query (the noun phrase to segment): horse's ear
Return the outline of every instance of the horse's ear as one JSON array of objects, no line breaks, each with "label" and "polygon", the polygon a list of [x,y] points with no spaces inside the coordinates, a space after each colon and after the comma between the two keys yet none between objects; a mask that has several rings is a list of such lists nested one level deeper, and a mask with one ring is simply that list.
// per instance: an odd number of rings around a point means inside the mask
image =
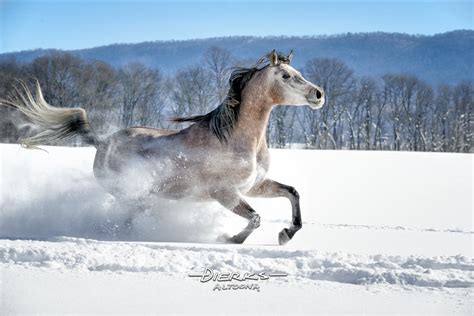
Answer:
[{"label": "horse's ear", "polygon": [[276,49],[273,49],[268,56],[268,60],[269,59],[272,66],[274,66],[279,64],[279,60],[278,55],[275,50]]},{"label": "horse's ear", "polygon": [[293,57],[293,50],[291,50],[287,57],[289,65],[292,61]]}]

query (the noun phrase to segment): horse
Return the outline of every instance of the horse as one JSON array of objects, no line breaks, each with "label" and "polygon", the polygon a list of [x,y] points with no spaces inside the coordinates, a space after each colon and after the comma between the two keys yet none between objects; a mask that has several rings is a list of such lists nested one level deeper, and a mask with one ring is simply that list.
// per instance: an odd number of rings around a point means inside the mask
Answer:
[{"label": "horse", "polygon": [[21,111],[27,119],[44,130],[40,133],[21,140],[22,145],[28,148],[35,148],[39,145],[81,136],[84,142],[96,148],[93,170],[95,177],[104,188],[114,196],[134,202],[134,198],[128,197],[127,174],[140,174],[139,178],[146,182],[144,195],[151,194],[167,199],[190,199],[194,201],[216,201],[224,207],[248,221],[247,227],[233,236],[223,235],[219,240],[229,243],[242,244],[251,233],[260,226],[260,217],[244,197],[262,197],[267,198],[284,197],[290,200],[292,209],[292,221],[290,226],[281,230],[278,235],[279,245],[285,245],[302,227],[302,222],[298,191],[293,187],[267,178],[270,160],[266,137],[266,131],[271,111],[276,105],[309,106],[313,109],[321,108],[325,101],[323,89],[305,79],[302,74],[290,65],[294,52],[284,55],[273,50],[258,61],[254,66],[235,68],[230,76],[228,93],[223,102],[207,114],[172,119],[177,123],[189,123],[187,127],[177,130],[171,130],[146,127],[132,127],[123,129],[105,138],[99,137],[90,125],[85,110],[81,108],[60,108],[49,105],[45,100],[37,81],[34,96],[24,82],[17,86],[15,96],[1,102]]}]

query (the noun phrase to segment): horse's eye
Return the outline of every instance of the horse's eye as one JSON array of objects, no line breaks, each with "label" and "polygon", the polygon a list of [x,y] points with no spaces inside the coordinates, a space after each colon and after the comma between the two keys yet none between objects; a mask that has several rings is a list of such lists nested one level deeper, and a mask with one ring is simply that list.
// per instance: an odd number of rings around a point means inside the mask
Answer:
[{"label": "horse's eye", "polygon": [[282,79],[289,79],[291,77],[288,73],[284,73],[282,77],[284,78]]}]

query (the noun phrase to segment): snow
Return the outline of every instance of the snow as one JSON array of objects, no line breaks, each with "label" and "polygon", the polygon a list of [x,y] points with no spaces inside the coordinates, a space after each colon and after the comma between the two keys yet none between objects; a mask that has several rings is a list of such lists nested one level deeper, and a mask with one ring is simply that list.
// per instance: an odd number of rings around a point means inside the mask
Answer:
[{"label": "snow", "polygon": [[[130,314],[155,313],[219,314],[223,313],[272,314],[350,313],[363,314],[399,313],[422,314],[472,314],[474,278],[472,196],[472,155],[392,152],[285,150],[272,150],[271,178],[294,186],[300,191],[303,222],[303,228],[287,246],[277,246],[277,233],[291,221],[290,203],[283,199],[248,199],[262,217],[262,224],[243,245],[224,245],[214,241],[220,233],[236,233],[245,225],[244,221],[214,203],[173,202],[157,200],[154,208],[134,218],[132,230],[127,232],[122,226],[130,213],[121,206],[96,183],[92,174],[93,148],[44,147],[48,152],[21,149],[18,145],[1,145],[0,215],[0,314],[47,313],[121,313]],[[215,282],[202,283],[187,274],[202,273],[206,267],[221,272],[282,272],[289,276],[257,282],[261,291],[245,290],[214,291]]]}]

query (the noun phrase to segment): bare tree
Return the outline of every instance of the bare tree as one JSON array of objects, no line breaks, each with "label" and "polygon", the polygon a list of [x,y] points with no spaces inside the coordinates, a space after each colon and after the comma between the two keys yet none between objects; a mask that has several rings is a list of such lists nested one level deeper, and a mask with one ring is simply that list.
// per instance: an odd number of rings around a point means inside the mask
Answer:
[{"label": "bare tree", "polygon": [[79,76],[84,65],[83,61],[79,58],[69,53],[53,53],[46,56],[37,58],[33,61],[28,70],[32,77],[39,80],[41,84],[45,98],[55,106],[64,107],[78,106],[79,90],[77,86]]},{"label": "bare tree", "polygon": [[345,109],[348,124],[349,142],[349,149],[371,149],[372,128],[374,124],[373,113],[375,104],[377,100],[377,89],[376,82],[370,78],[363,78],[358,82],[357,90],[353,102],[348,104]]},{"label": "bare tree", "polygon": [[[11,107],[0,106],[0,141],[5,142],[13,142],[21,136],[21,132],[18,126],[21,119],[20,113]],[[7,98],[15,83],[15,79],[22,79],[26,76],[25,67],[17,63],[15,59],[11,59],[0,63],[0,98]]]},{"label": "bare tree", "polygon": [[383,91],[377,91],[377,97],[374,108],[374,117],[375,115],[374,125],[373,148],[377,150],[388,149],[389,145],[387,144],[388,136],[386,135],[387,117],[387,107],[389,98],[389,94],[387,92],[385,88]]},{"label": "bare tree", "polygon": [[384,76],[383,75],[384,87],[384,91],[388,104],[389,114],[389,118],[392,124],[393,150],[402,150],[405,144],[411,144],[411,134],[406,132],[410,129],[410,125],[413,124],[412,119],[411,109],[414,102],[415,88],[418,83],[415,77],[404,75],[397,75],[389,74]]},{"label": "bare tree", "polygon": [[79,98],[81,106],[86,109],[89,114],[89,118],[98,129],[97,133],[104,133],[108,131],[109,122],[117,122],[119,119],[119,115],[120,110],[119,106],[121,101],[117,96],[119,92],[119,85],[117,71],[109,65],[103,62],[98,61],[94,61],[83,66],[80,77],[78,86],[80,93]]},{"label": "bare tree", "polygon": [[228,81],[230,74],[232,70],[233,60],[231,53],[228,50],[214,46],[211,46],[206,52],[204,56],[205,65],[207,70],[209,74],[211,84],[209,88],[212,88],[214,91],[215,102],[218,103],[222,102],[225,97],[226,97],[228,88]]},{"label": "bare tree", "polygon": [[[150,109],[157,106],[156,102],[158,93],[160,77],[159,71],[146,68],[144,65],[137,63],[133,63],[126,66],[119,71],[119,77],[121,88],[122,103],[121,120],[121,124],[124,126],[129,126],[135,123],[146,123],[150,121],[154,121],[154,118],[149,116],[154,111]],[[134,116],[138,113],[138,118]]]},{"label": "bare tree", "polygon": [[452,98],[452,88],[447,85],[440,85],[437,90],[437,95],[434,101],[431,116],[430,114],[431,130],[430,132],[432,151],[443,151],[445,152],[450,150],[450,121],[449,117],[453,111]]},{"label": "bare tree", "polygon": [[473,113],[473,83],[463,82],[455,86],[453,97],[454,108],[452,120],[453,120],[453,149],[457,152],[472,152],[472,135]]},{"label": "bare tree", "polygon": [[279,148],[285,148],[288,144],[292,142],[293,138],[293,130],[296,114],[296,108],[287,106],[278,106],[273,110],[269,119],[267,138],[267,142],[275,145]]},{"label": "bare tree", "polygon": [[[326,98],[326,104],[320,111],[320,120],[310,119],[309,121],[321,125],[317,128],[313,128],[318,134],[318,148],[342,148],[344,128],[344,123],[341,117],[347,107],[352,100],[355,81],[353,77],[353,71],[346,65],[342,62],[336,59],[322,58],[315,58],[307,62],[304,71],[308,80],[318,83],[324,90]],[[313,112],[306,111],[306,115],[319,115]]]},{"label": "bare tree", "polygon": [[174,87],[172,95],[172,99],[173,103],[172,107],[172,111],[175,116],[184,116],[207,113],[214,104],[213,101],[212,93],[209,88],[210,78],[202,66],[196,66],[178,72],[174,79]]},{"label": "bare tree", "polygon": [[410,125],[411,130],[409,131],[412,135],[411,139],[413,140],[413,147],[412,147],[414,151],[426,151],[429,144],[427,144],[428,116],[428,112],[433,102],[433,91],[431,87],[424,83],[419,81],[417,88],[414,109],[411,115],[413,124]]}]

